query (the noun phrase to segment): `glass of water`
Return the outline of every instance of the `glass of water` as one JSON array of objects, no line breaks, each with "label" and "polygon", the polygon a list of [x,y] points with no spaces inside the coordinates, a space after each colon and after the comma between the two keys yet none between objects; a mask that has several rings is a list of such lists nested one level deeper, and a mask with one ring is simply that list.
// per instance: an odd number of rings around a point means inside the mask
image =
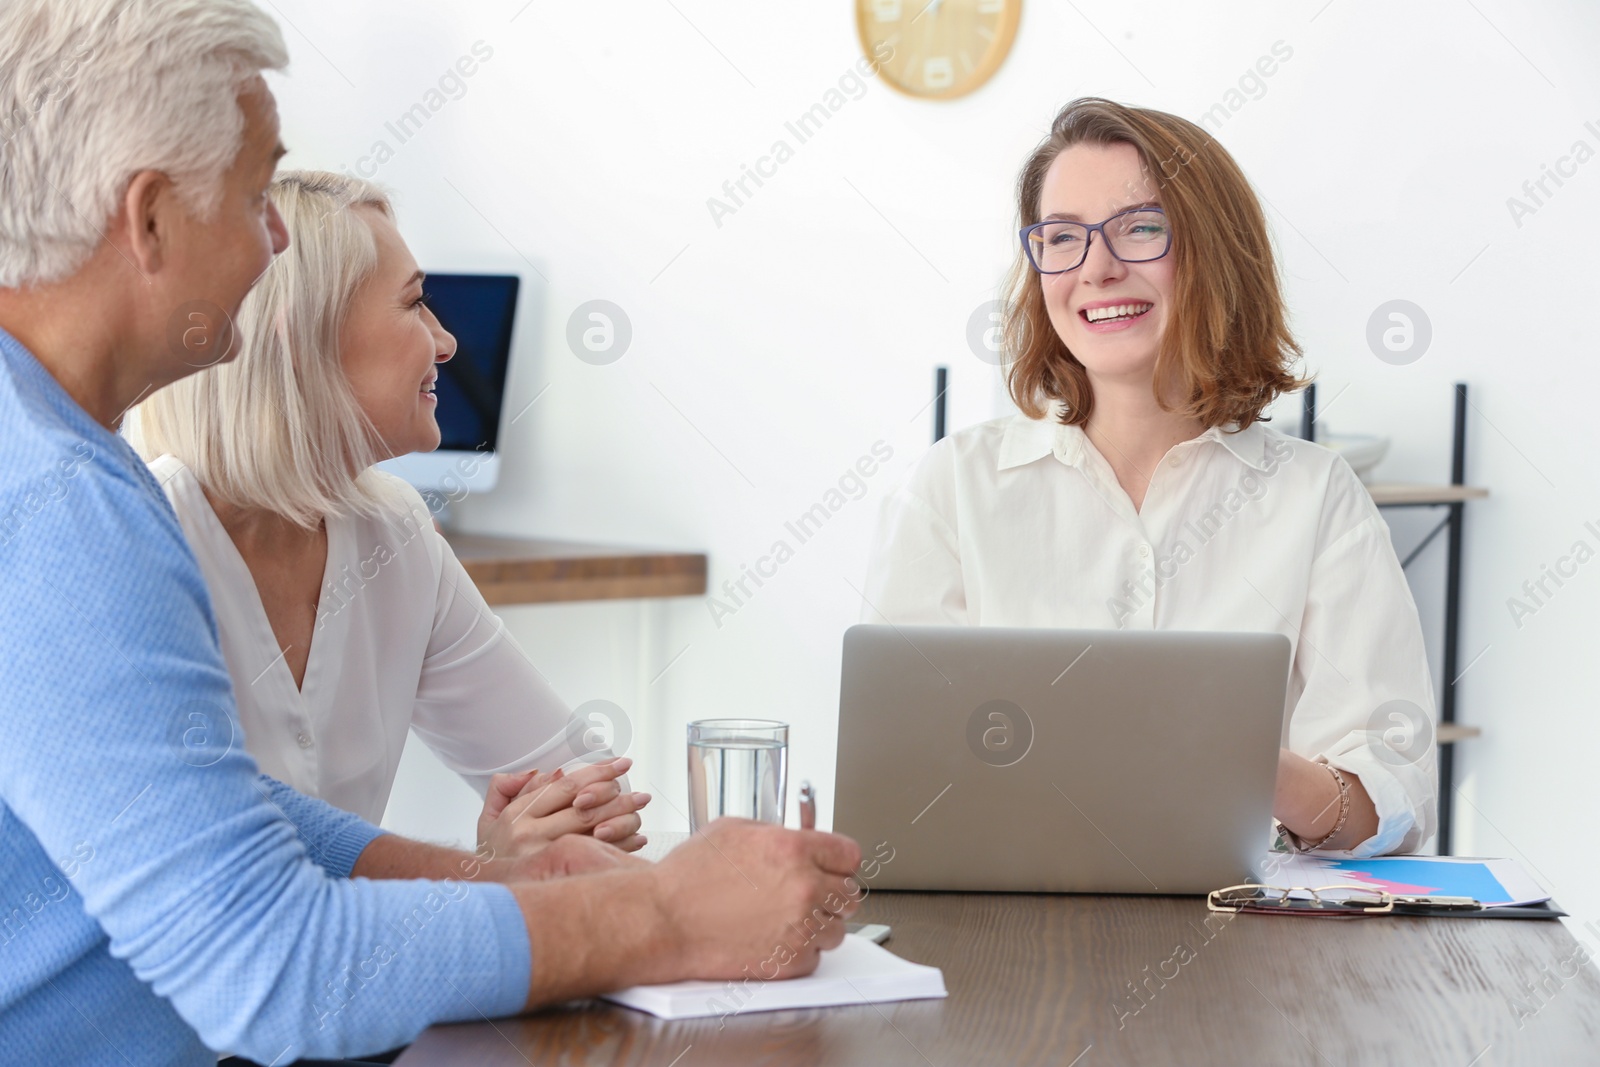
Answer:
[{"label": "glass of water", "polygon": [[785,817],[788,725],[778,721],[750,719],[712,719],[688,723],[688,769],[691,831],[699,831],[715,819],[727,815],[782,825]]}]

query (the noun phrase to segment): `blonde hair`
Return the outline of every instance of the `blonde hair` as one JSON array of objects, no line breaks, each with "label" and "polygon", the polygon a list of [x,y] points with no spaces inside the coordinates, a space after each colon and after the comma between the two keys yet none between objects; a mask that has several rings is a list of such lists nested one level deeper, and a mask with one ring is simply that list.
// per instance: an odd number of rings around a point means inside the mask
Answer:
[{"label": "blonde hair", "polygon": [[328,172],[292,171],[279,175],[269,191],[291,237],[288,250],[279,255],[242,304],[237,325],[237,358],[171,384],[139,405],[130,437],[146,460],[168,453],[185,463],[212,496],[235,506],[267,509],[312,530],[327,516],[380,513],[393,500],[382,480],[370,469],[378,457],[376,432],[356,400],[343,369],[338,339],[352,299],[377,266],[377,248],[371,228],[353,209],[367,206],[393,219],[389,197],[373,183]]},{"label": "blonde hair", "polygon": [[[1017,184],[1018,219],[1022,228],[1040,221],[1040,199],[1046,173],[1059,154],[1075,144],[1129,144],[1137,150],[1147,179],[1154,184],[1173,231],[1174,305],[1159,345],[1153,388],[1159,406],[1170,411],[1167,396],[1178,397],[1177,411],[1210,427],[1232,422],[1247,428],[1279,394],[1302,388],[1307,382],[1289,371],[1302,354],[1288,327],[1265,218],[1254,192],[1234,159],[1199,126],[1167,113],[1090,97],[1072,101],[1055,116],[1050,132],[1025,163]],[[1061,403],[1061,422],[1084,426],[1093,412],[1093,389],[1085,368],[1061,340],[1049,318],[1040,278],[1019,249],[1007,283],[1008,298],[1002,326],[1008,386],[1014,402],[1028,417],[1043,418],[1050,400]]]}]

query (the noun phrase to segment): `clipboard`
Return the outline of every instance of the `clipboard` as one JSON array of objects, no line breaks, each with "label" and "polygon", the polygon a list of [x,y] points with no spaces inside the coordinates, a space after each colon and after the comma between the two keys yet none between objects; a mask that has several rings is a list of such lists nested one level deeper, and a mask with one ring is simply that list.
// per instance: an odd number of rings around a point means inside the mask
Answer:
[{"label": "clipboard", "polygon": [[1417,911],[1408,911],[1401,913],[1429,917],[1480,918],[1489,919],[1558,919],[1569,914],[1551,899],[1542,903],[1526,905],[1480,906],[1475,910],[1457,911],[1440,911],[1428,909]]},{"label": "clipboard", "polygon": [[[1558,919],[1569,914],[1552,900],[1535,903],[1514,905],[1484,904],[1473,898],[1441,896],[1434,897],[1401,895],[1379,892],[1370,897],[1341,899],[1332,896],[1322,897],[1314,890],[1310,896],[1290,896],[1301,889],[1245,884],[1214,891],[1207,897],[1208,910],[1221,913],[1294,916],[1315,920],[1341,920],[1391,917],[1535,919]],[[1327,886],[1320,890],[1355,888],[1350,886]]]},{"label": "clipboard", "polygon": [[[1371,914],[1474,918],[1553,919],[1568,915],[1515,861],[1503,858],[1401,855],[1357,859],[1334,854],[1270,852],[1257,866],[1256,884],[1276,887],[1297,886],[1282,910],[1331,916],[1363,913],[1360,907],[1333,906],[1339,895],[1324,892],[1320,906],[1306,887],[1361,889],[1383,894],[1384,905]],[[1270,909],[1252,902],[1241,909],[1230,904],[1225,910],[1245,910],[1255,913],[1277,909],[1277,894],[1263,894],[1263,902],[1275,905]]]}]

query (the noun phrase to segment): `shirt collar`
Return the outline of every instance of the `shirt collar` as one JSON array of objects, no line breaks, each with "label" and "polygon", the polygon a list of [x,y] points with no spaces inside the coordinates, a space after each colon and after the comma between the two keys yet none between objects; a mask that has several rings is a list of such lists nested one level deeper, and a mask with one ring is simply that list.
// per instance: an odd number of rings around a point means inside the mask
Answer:
[{"label": "shirt collar", "polygon": [[[1086,436],[1080,427],[1060,424],[1058,404],[1053,403],[1043,419],[1031,419],[1021,415],[1015,416],[1007,427],[999,448],[997,469],[1002,471],[1027,464],[1052,454],[1063,463],[1076,467],[1081,464],[1087,444]],[[1235,422],[1208,429],[1190,441],[1178,444],[1178,448],[1193,448],[1197,442],[1210,440],[1218,443],[1246,465],[1260,471],[1267,468],[1267,430],[1258,420],[1240,431]]]},{"label": "shirt collar", "polygon": [[1230,423],[1223,427],[1211,427],[1194,440],[1210,440],[1217,441],[1243,463],[1257,470],[1267,470],[1270,464],[1267,456],[1268,446],[1268,434],[1266,426],[1258,420],[1243,429],[1237,429],[1237,423]]},{"label": "shirt collar", "polygon": [[[1002,471],[1033,462],[1054,452],[1063,436],[1062,431],[1070,428],[1058,424],[1056,408],[1053,404],[1044,418],[1034,419],[1018,414],[1008,422],[999,447],[997,469]],[[1076,459],[1066,461],[1075,465]]]}]

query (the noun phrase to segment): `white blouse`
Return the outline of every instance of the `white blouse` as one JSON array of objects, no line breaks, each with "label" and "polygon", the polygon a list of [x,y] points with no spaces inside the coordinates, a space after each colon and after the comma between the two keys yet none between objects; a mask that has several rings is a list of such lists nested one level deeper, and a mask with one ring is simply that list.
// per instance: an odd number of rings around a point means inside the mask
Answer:
[{"label": "white blouse", "polygon": [[164,456],[149,464],[175,509],[208,584],[248,750],[266,774],[375,823],[383,815],[409,728],[482,794],[490,774],[534,767],[548,771],[580,757],[599,758],[585,750],[583,727],[510,636],[440,535],[421,496],[404,481],[376,471],[395,493],[393,515],[328,519],[326,568],[303,685],[297,689],[246,564],[206,499],[194,474],[175,457]]},{"label": "white blouse", "polygon": [[1436,831],[1437,783],[1433,745],[1434,696],[1418,615],[1384,522],[1365,487],[1336,453],[1257,424],[1233,434],[1216,427],[1171,448],[1154,472],[1141,509],[1136,510],[1105,459],[1080,428],[1017,415],[966,429],[934,445],[903,485],[885,499],[867,578],[864,621],[1011,626],[1281,632],[1293,643],[1293,663],[1287,696],[1287,749],[1358,775],[1380,815],[1377,833],[1345,855],[1364,856],[1419,849]]}]

